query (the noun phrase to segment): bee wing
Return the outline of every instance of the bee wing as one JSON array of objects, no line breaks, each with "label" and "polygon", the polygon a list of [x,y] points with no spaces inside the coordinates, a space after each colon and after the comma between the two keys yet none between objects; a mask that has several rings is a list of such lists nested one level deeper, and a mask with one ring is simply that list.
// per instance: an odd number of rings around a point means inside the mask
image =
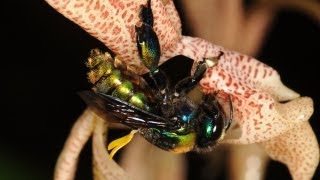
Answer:
[{"label": "bee wing", "polygon": [[134,129],[143,128],[153,128],[170,129],[174,129],[176,128],[173,122],[162,117],[143,110],[134,106],[127,102],[119,99],[112,96],[94,92],[90,91],[83,91],[78,93],[80,96],[86,103],[97,115],[106,120],[110,122],[115,122],[124,124]]}]

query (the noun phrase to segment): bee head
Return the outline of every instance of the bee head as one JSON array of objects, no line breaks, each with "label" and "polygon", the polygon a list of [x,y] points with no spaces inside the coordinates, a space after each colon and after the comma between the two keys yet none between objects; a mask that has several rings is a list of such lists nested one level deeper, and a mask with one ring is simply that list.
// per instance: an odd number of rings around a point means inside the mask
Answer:
[{"label": "bee head", "polygon": [[196,141],[196,149],[200,149],[198,150],[209,148],[214,146],[218,141],[222,139],[225,133],[226,129],[225,118],[226,118],[220,106],[216,105],[214,108],[210,108],[210,111],[206,110],[207,109],[202,109],[195,123]]}]

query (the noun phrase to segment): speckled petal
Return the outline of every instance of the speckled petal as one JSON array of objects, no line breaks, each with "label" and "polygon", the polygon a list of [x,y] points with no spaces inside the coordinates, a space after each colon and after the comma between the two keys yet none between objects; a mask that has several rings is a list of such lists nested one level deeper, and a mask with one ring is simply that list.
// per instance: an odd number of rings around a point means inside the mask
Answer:
[{"label": "speckled petal", "polygon": [[[274,106],[272,108],[268,107],[263,107],[270,103],[267,101],[272,101],[272,97],[268,99],[264,100],[256,100],[253,98],[249,100],[243,99],[242,104],[234,103],[235,113],[235,119],[238,123],[242,131],[241,137],[238,139],[228,139],[223,142],[226,143],[232,143],[237,144],[254,143],[263,141],[268,140],[275,137],[285,133],[299,124],[308,121],[313,112],[313,104],[311,99],[307,97],[298,98],[291,101],[287,103],[281,103],[273,102]],[[262,111],[257,113],[257,109]],[[255,93],[260,94],[259,96],[263,93]],[[253,96],[257,97],[256,95]]]},{"label": "speckled petal", "polygon": [[[138,56],[135,38],[135,31],[134,27],[139,23],[139,11],[142,4],[146,4],[146,0],[137,0],[133,1],[123,0],[92,0],[88,1],[68,0],[46,0],[49,4],[66,17],[80,26],[86,31],[106,45],[110,49],[119,56],[121,60],[125,60],[126,64],[130,66],[131,69],[135,70],[139,73],[146,72],[146,70],[142,65]],[[166,50],[166,49],[175,45],[181,36],[180,25],[179,26],[180,21],[174,12],[174,8],[172,2],[168,3],[167,8],[162,4],[161,0],[152,0],[151,4],[153,11],[155,21],[154,28],[159,38],[162,51]]]},{"label": "speckled petal", "polygon": [[54,179],[57,180],[67,180],[74,179],[75,177],[78,162],[81,150],[82,150],[85,144],[91,136],[92,133],[94,129],[96,120],[95,121],[94,115],[92,111],[88,109],[86,109],[73,126],[72,130],[71,131],[60,155],[57,161],[54,174]]},{"label": "speckled petal", "polygon": [[[173,47],[164,53],[162,57],[163,59],[167,59],[173,57],[177,55],[183,55],[192,59],[196,61],[200,61],[205,57],[217,57],[222,51],[224,54],[219,61],[219,65],[214,68],[219,68],[232,75],[232,81],[242,83],[238,85],[249,86],[247,87],[254,89],[262,89],[268,93],[278,101],[284,101],[292,99],[299,97],[297,93],[283,85],[280,79],[279,75],[275,70],[259,61],[249,56],[229,50],[217,45],[211,43],[200,38],[191,37],[183,36],[177,45]],[[213,90],[217,90],[221,87],[215,87],[211,86],[210,88]]]},{"label": "speckled petal", "polygon": [[[313,106],[311,98],[305,98],[297,99],[292,102],[283,104],[278,102],[297,98],[300,95],[293,91],[282,84],[279,74],[272,68],[253,58],[236,52],[230,51],[219,46],[214,45],[202,39],[190,37],[183,37],[177,46],[173,48],[165,54],[166,58],[176,55],[181,54],[199,61],[204,57],[213,57],[218,56],[220,52],[223,52],[218,65],[210,69],[202,80],[201,83],[203,90],[207,93],[223,92],[231,95],[235,111],[235,115],[234,119],[240,125],[242,132],[240,139],[235,139],[224,141],[231,143],[253,143],[263,141],[279,135],[294,127],[295,123],[307,121],[313,112]],[[283,111],[279,113],[279,110],[289,109],[294,107],[297,111]],[[299,118],[287,118],[288,116],[293,117],[302,116]],[[291,119],[299,119],[299,122],[295,121],[291,121]]]},{"label": "speckled petal", "polygon": [[297,125],[291,130],[282,135],[260,144],[262,146],[272,159],[285,163],[288,167],[293,179],[300,180],[306,180],[311,179],[319,163],[319,146],[315,135],[309,123],[305,122]]},{"label": "speckled petal", "polygon": [[[182,30],[182,27],[180,18],[178,13],[175,7],[173,0],[169,0],[168,4],[165,5],[165,8],[167,13],[170,18],[171,23],[174,27],[177,32],[177,33],[181,34]],[[180,35],[179,36],[180,38]]]}]

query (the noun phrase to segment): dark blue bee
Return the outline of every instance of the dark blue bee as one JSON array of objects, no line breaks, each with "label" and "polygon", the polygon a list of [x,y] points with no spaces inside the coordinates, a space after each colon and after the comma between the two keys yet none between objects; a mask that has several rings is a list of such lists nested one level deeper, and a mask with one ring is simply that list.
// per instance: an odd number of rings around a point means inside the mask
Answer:
[{"label": "dark blue bee", "polygon": [[179,81],[175,86],[171,87],[167,76],[158,66],[161,53],[158,37],[153,29],[153,18],[150,0],[148,0],[147,6],[143,5],[139,15],[142,22],[140,27],[136,26],[136,39],[139,55],[142,62],[149,70],[149,76],[152,82],[148,83],[141,77],[129,71],[122,67],[115,67],[114,60],[108,53],[103,53],[98,50],[93,50],[87,62],[87,66],[90,70],[87,77],[94,86],[93,91],[84,91],[79,94],[93,110],[100,116],[108,121],[120,123],[128,126],[134,130],[129,135],[111,142],[108,148],[109,150],[113,149],[110,155],[113,156],[115,152],[128,143],[136,132],[140,134],[151,143],[162,149],[173,152],[179,153],[194,150],[205,150],[215,145],[222,137],[230,125],[233,115],[232,105],[230,100],[230,114],[228,117],[216,99],[214,95],[202,95],[200,101],[190,98],[188,93],[194,89],[202,78],[208,67],[206,61],[202,61],[197,64],[194,74]]}]

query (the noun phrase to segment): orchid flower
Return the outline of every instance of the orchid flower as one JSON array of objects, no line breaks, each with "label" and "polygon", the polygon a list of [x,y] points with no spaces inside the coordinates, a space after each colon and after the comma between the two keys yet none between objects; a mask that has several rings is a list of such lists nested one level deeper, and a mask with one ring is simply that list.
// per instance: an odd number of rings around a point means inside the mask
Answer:
[{"label": "orchid flower", "polygon": [[[319,162],[319,146],[315,135],[308,121],[313,112],[313,100],[308,97],[302,97],[297,93],[282,84],[279,74],[274,69],[251,57],[229,50],[199,38],[181,35],[181,23],[178,14],[172,1],[152,0],[151,6],[154,14],[154,29],[159,38],[162,54],[160,64],[175,56],[182,55],[191,58],[196,62],[208,57],[217,57],[222,52],[218,65],[209,69],[200,83],[204,93],[218,93],[218,100],[223,106],[228,104],[226,99],[230,95],[234,108],[234,128],[238,128],[240,133],[235,136],[229,136],[221,143],[240,144],[256,144],[266,151],[271,158],[287,165],[291,174],[294,179],[311,179]],[[136,47],[134,26],[140,21],[138,16],[141,4],[146,4],[146,0],[46,0],[52,7],[106,45],[122,61],[134,72],[141,74],[147,71],[140,61]],[[96,179],[130,179],[130,175],[121,168],[113,161],[108,159],[104,143],[104,134],[107,128],[105,122],[97,117],[87,109],[74,126],[57,163],[55,175],[55,180],[73,179],[79,154],[86,141],[93,135],[94,175]],[[175,171],[171,170],[168,174],[172,175],[184,170],[179,169]]]}]

